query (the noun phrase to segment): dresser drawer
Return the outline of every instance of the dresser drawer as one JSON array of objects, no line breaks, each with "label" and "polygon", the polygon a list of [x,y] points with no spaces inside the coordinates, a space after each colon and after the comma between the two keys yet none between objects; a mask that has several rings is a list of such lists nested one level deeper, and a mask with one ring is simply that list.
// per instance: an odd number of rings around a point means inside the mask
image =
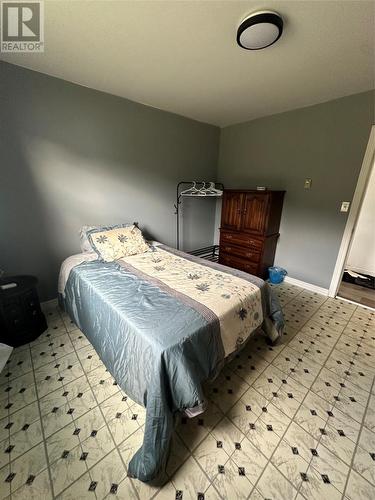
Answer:
[{"label": "dresser drawer", "polygon": [[220,251],[226,253],[224,254],[229,254],[237,256],[242,257],[255,263],[259,263],[261,255],[259,251],[254,250],[245,248],[246,247],[241,247],[233,245],[226,244],[222,244],[220,247]]},{"label": "dresser drawer", "polygon": [[251,274],[257,274],[258,268],[258,263],[250,262],[246,259],[239,257],[220,252],[219,261],[221,264],[241,270],[247,272]]},{"label": "dresser drawer", "polygon": [[220,245],[228,244],[226,243],[237,245],[251,249],[256,251],[261,252],[263,245],[263,240],[255,238],[247,234],[242,233],[228,232],[221,232],[220,239]]}]

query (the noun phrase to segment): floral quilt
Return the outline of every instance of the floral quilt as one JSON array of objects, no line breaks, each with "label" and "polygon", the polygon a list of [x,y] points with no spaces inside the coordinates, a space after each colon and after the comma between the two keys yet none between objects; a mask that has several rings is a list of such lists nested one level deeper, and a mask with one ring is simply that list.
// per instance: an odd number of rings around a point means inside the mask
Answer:
[{"label": "floral quilt", "polygon": [[122,258],[119,262],[122,266],[132,267],[132,271],[169,287],[169,293],[184,295],[193,300],[195,308],[200,304],[211,310],[219,318],[221,336],[226,357],[237,349],[248,337],[252,332],[262,324],[263,316],[260,287],[244,279],[222,271],[208,267],[199,262],[187,260],[186,253],[184,257],[170,252],[165,246],[155,247],[154,252],[149,252]]}]

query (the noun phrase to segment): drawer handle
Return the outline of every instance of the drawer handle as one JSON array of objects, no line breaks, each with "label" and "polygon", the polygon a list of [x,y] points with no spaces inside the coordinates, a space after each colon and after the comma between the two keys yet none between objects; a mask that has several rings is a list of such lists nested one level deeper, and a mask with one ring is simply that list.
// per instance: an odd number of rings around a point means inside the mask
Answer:
[{"label": "drawer handle", "polygon": [[232,239],[232,235],[226,235],[227,240],[228,239]]},{"label": "drawer handle", "polygon": [[225,250],[228,251],[232,251],[232,247],[225,247]]}]

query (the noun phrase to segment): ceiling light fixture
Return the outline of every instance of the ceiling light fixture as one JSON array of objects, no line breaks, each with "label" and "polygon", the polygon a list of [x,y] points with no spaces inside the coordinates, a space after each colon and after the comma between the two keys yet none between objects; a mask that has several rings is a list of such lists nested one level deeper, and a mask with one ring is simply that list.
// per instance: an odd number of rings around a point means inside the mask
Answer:
[{"label": "ceiling light fixture", "polygon": [[257,50],[265,48],[275,43],[281,36],[283,29],[283,22],[282,18],[278,13],[270,11],[261,11],[250,15],[242,21],[237,31],[237,42],[239,46],[247,50]]}]

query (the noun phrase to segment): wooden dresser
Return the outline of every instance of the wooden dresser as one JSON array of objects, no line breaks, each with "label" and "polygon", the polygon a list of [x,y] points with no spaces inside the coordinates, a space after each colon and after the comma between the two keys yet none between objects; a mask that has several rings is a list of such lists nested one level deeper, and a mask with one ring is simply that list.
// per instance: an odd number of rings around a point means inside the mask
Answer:
[{"label": "wooden dresser", "polygon": [[221,218],[219,263],[232,267],[266,279],[268,275],[267,268],[273,265],[276,246],[279,235],[279,228],[285,191],[230,190],[225,190],[223,194],[222,214]]}]

